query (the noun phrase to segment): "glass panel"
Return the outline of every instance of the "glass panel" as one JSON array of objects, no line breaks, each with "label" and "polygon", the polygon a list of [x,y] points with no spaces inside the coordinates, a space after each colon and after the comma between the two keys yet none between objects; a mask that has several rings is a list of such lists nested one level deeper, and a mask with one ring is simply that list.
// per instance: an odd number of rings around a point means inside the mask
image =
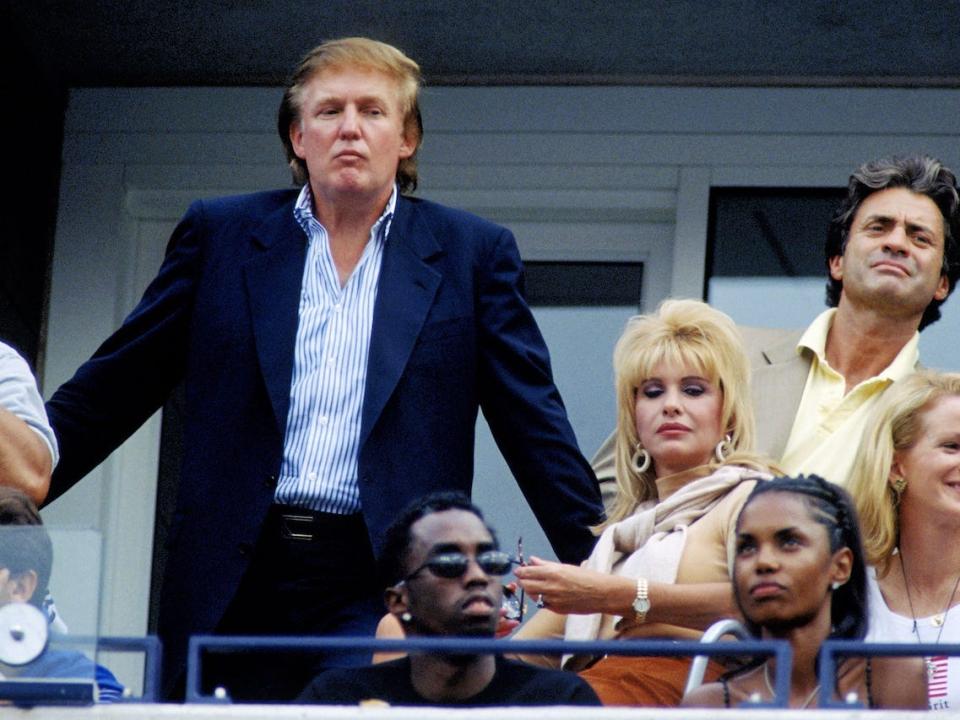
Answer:
[{"label": "glass panel", "polygon": [[0,700],[42,704],[86,704],[95,699],[96,651],[100,593],[101,541],[99,533],[89,530],[51,530],[39,525],[0,526],[0,676]]},{"label": "glass panel", "polygon": [[711,189],[707,271],[707,298],[712,305],[727,313],[740,324],[749,326],[789,328],[804,327],[824,308],[825,274],[824,248],[828,224],[834,211],[845,195],[845,189],[836,188],[721,188]]},{"label": "glass panel", "polygon": [[[616,405],[613,385],[612,352],[628,318],[639,312],[642,276],[645,269],[643,263],[571,262],[538,262],[525,262],[528,299],[550,353],[554,379],[563,399],[581,451],[589,459],[616,424]],[[520,491],[498,449],[487,424],[481,416],[477,424],[474,499],[485,512],[505,546],[514,543],[517,536],[523,536],[526,554],[550,558],[556,557]]]}]

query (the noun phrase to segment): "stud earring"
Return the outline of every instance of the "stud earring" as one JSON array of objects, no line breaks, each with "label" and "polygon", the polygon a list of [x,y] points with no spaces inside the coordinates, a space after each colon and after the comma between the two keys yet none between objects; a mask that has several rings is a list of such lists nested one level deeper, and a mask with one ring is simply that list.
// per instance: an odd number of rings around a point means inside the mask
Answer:
[{"label": "stud earring", "polygon": [[902,476],[895,479],[891,484],[891,485],[896,501],[899,501],[907,485],[907,480]]},{"label": "stud earring", "polygon": [[404,611],[401,615],[401,621],[405,623],[410,623],[412,620],[412,616],[410,612],[408,611]]}]

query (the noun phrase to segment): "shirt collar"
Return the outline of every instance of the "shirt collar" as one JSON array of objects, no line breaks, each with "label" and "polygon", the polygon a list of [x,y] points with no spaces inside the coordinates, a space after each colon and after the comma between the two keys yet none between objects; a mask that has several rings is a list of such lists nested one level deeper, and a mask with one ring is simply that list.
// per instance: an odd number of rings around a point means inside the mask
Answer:
[{"label": "shirt collar", "polygon": [[[312,209],[313,198],[309,183],[305,183],[298,196],[293,209],[295,217],[306,233],[310,242],[314,234],[309,230],[314,224],[322,228],[322,224],[316,219]],[[395,211],[398,195],[398,185],[394,183],[390,197],[381,215],[371,228],[370,238],[377,237],[383,227],[382,237],[386,237]]]},{"label": "shirt collar", "polygon": [[[829,308],[820,314],[811,324],[803,334],[797,344],[797,353],[808,350],[816,355],[818,362],[830,367],[825,355],[825,347],[830,328],[837,311],[837,308]],[[907,342],[887,368],[877,375],[876,379],[898,380],[914,371],[919,359],[919,333],[915,332],[911,339]]]},{"label": "shirt collar", "polygon": [[830,328],[837,310],[836,308],[829,308],[823,312],[810,324],[797,343],[797,353],[805,349],[813,351],[821,362],[825,362],[825,347]]}]

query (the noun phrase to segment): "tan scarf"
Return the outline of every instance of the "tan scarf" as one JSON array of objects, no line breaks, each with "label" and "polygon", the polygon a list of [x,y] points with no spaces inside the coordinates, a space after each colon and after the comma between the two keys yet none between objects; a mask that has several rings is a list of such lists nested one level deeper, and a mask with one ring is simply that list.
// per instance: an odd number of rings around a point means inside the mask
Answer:
[{"label": "tan scarf", "polygon": [[[653,582],[674,583],[684,548],[688,526],[710,511],[743,480],[766,478],[770,475],[737,465],[723,465],[708,475],[688,482],[661,501],[647,501],[639,506],[633,515],[605,528],[592,553],[582,566],[596,571],[634,578],[644,577]],[[565,640],[594,640],[600,638],[604,616],[596,613],[588,615],[567,615],[565,627]],[[622,619],[614,616],[607,620],[614,626]],[[691,474],[706,472],[706,468],[699,468]],[[564,656],[564,663],[572,656]]]}]

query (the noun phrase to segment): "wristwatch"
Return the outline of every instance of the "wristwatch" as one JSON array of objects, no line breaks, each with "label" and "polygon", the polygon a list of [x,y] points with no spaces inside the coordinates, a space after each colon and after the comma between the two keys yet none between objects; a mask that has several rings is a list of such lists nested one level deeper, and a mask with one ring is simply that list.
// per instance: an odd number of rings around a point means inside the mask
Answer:
[{"label": "wristwatch", "polygon": [[632,607],[635,613],[635,623],[640,624],[645,622],[647,614],[651,607],[648,592],[648,580],[640,577],[637,581],[636,596],[632,604]]}]

